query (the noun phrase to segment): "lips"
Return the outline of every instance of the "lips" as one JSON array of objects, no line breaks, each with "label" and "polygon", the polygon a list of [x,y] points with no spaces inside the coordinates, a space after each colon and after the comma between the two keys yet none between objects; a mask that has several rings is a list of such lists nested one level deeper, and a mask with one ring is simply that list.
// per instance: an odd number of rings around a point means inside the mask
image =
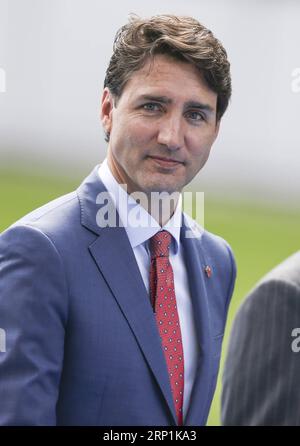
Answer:
[{"label": "lips", "polygon": [[169,158],[160,157],[150,156],[150,158],[157,162],[159,164],[165,167],[169,167],[178,166],[178,165],[183,164],[183,162]]}]

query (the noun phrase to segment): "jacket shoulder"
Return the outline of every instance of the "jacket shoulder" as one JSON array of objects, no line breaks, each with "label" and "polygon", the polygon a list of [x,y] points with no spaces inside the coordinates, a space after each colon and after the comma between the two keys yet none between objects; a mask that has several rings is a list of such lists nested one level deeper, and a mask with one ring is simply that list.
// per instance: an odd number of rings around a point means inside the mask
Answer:
[{"label": "jacket shoulder", "polygon": [[202,248],[205,252],[208,257],[214,257],[229,258],[231,262],[235,263],[233,253],[231,248],[228,242],[220,236],[206,230],[193,219],[188,215],[184,213],[185,222],[186,222],[190,229],[189,230],[190,237],[198,239],[200,243]]},{"label": "jacket shoulder", "polygon": [[14,231],[18,228],[22,231],[29,227],[34,228],[41,232],[45,233],[50,238],[62,235],[63,234],[66,236],[72,225],[78,221],[80,223],[80,208],[76,191],[74,191],[51,201],[27,214],[15,222],[4,231],[0,236],[3,237],[8,232]]},{"label": "jacket shoulder", "polygon": [[74,191],[59,197],[39,207],[22,217],[10,226],[9,228],[16,226],[30,224],[38,223],[38,221],[42,222],[50,219],[58,218],[65,213],[66,208],[72,204],[78,203],[76,191]]}]

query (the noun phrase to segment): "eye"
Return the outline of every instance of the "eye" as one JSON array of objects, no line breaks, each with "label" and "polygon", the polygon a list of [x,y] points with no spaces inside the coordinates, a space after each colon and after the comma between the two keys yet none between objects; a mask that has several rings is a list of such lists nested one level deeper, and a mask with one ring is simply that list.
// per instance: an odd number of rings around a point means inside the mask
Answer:
[{"label": "eye", "polygon": [[187,114],[189,119],[191,119],[193,121],[200,121],[198,122],[205,120],[204,115],[197,111],[192,111]]},{"label": "eye", "polygon": [[153,112],[151,111],[156,111],[160,110],[160,104],[154,103],[147,103],[143,105],[142,108],[148,111]]}]

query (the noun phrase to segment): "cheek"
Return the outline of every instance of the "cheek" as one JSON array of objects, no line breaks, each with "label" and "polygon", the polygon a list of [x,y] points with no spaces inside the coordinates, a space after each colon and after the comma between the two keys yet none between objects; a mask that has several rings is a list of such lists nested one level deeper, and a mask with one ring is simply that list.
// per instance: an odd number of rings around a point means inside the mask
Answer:
[{"label": "cheek", "polygon": [[145,123],[143,120],[137,119],[133,120],[129,120],[125,125],[123,125],[121,129],[119,127],[119,139],[122,139],[125,145],[130,146],[132,149],[137,148],[142,148],[143,144],[148,142],[149,140],[153,138],[155,134],[155,130],[150,123]]},{"label": "cheek", "polygon": [[141,147],[144,145],[149,143],[149,141],[155,141],[157,137],[157,133],[156,128],[153,123],[149,122],[148,123],[143,121],[135,124],[133,129],[132,130],[132,135],[134,135],[136,141],[139,145]]},{"label": "cheek", "polygon": [[190,171],[196,173],[204,166],[207,161],[208,160],[211,148],[211,145],[206,145],[204,144],[200,146],[199,143],[193,147],[193,148],[189,150],[190,154],[189,161],[190,159],[189,167]]},{"label": "cheek", "polygon": [[210,152],[211,147],[209,146],[210,147],[206,147],[201,150],[198,156],[198,166],[203,167],[207,160],[208,160]]},{"label": "cheek", "polygon": [[188,147],[190,148],[190,153],[192,157],[199,160],[204,158],[206,160],[209,155],[210,151],[215,138],[213,137],[215,136],[210,133],[206,135],[195,136],[192,138],[190,138]]}]

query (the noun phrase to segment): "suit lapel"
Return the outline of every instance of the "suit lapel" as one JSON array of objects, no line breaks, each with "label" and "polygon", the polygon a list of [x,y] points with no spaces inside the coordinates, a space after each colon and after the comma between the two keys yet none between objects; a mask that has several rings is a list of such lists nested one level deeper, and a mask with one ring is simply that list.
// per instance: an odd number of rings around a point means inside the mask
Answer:
[{"label": "suit lapel", "polygon": [[98,166],[82,184],[77,191],[81,208],[81,220],[83,225],[100,236],[89,246],[90,252],[121,310],[135,336],[148,364],[152,371],[168,405],[176,425],[176,415],[167,368],[155,319],[148,294],[145,287],[131,246],[124,228],[118,225],[118,214],[117,218],[117,227],[100,227],[96,216],[101,206],[96,204],[98,193],[107,191],[100,180],[96,170]]},{"label": "suit lapel", "polygon": [[106,228],[94,244],[90,246],[90,251],[107,283],[119,305],[121,310],[136,338],[169,406],[175,420],[176,418],[167,369],[159,335],[156,325],[156,321],[152,310],[148,294],[146,290],[131,247],[124,228]]},{"label": "suit lapel", "polygon": [[190,291],[191,295],[199,345],[199,353],[196,376],[193,387],[188,411],[185,420],[185,425],[202,425],[205,420],[207,409],[208,399],[210,392],[210,387],[212,368],[212,340],[208,297],[205,284],[207,279],[204,269],[207,264],[201,242],[201,234],[195,233],[196,237],[192,238],[186,237],[187,231],[190,233],[191,229],[184,217],[181,235],[181,242],[184,249],[186,266],[189,277]]}]

